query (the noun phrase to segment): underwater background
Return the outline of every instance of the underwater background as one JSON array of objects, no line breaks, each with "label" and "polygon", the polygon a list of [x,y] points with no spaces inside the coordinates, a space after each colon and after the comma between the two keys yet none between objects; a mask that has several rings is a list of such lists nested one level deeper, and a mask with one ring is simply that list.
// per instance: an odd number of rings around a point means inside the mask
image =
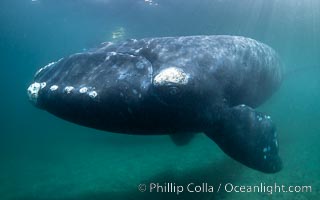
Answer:
[{"label": "underwater background", "polygon": [[[320,199],[320,34],[320,1],[314,0],[147,0],[0,0],[0,84],[1,88],[0,111],[0,199],[36,200],[45,199],[51,200],[56,199],[79,200],[88,199],[211,199]],[[284,163],[283,170],[275,174],[266,174],[247,168],[228,157],[206,136],[199,134],[187,146],[175,146],[168,136],[134,136],[103,132],[66,122],[44,111],[35,108],[28,100],[26,90],[35,72],[41,67],[62,57],[98,46],[101,42],[148,37],[198,35],[219,35],[217,34],[239,35],[253,38],[269,45],[278,52],[286,68],[286,76],[281,88],[263,105],[257,109],[271,115],[277,126],[280,145],[280,154]],[[235,185],[273,185],[312,186],[312,192],[287,193],[279,192],[271,194],[267,192],[238,193],[234,192],[194,193],[173,193],[139,192],[138,185],[152,182],[163,184],[170,182],[183,185],[193,182],[199,184],[204,182],[214,186],[224,183],[231,183]]]}]

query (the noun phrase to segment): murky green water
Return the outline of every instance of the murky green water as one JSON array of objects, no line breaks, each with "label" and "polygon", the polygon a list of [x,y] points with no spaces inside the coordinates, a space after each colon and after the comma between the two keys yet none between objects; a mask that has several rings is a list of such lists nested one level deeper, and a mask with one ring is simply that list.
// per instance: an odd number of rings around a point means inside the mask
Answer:
[{"label": "murky green water", "polygon": [[[314,0],[297,1],[291,0],[192,0],[155,0],[151,3],[140,0],[37,0],[1,0],[0,5],[0,54],[1,62],[0,84],[1,88],[0,141],[0,199],[161,199],[297,199],[320,199],[320,158],[319,154],[320,132],[319,120],[320,116],[320,1]],[[280,55],[286,67],[287,75],[280,90],[259,109],[271,115],[277,124],[280,142],[280,153],[284,162],[284,168],[281,172],[271,175],[264,174],[245,167],[230,159],[208,138],[200,133],[188,146],[176,147],[167,136],[130,136],[104,132],[86,128],[64,121],[33,107],[28,101],[26,89],[37,69],[42,66],[61,57],[93,47],[105,41],[147,37],[193,35],[217,34],[240,35],[256,39],[273,47]],[[152,182],[163,184],[170,182],[183,185],[193,182],[199,184],[205,182],[216,187],[230,183],[234,185],[264,185],[312,186],[312,192],[304,193],[279,192],[271,194],[267,192],[206,192],[192,193],[184,192],[178,195],[174,193],[138,192],[138,184],[148,184]]]}]

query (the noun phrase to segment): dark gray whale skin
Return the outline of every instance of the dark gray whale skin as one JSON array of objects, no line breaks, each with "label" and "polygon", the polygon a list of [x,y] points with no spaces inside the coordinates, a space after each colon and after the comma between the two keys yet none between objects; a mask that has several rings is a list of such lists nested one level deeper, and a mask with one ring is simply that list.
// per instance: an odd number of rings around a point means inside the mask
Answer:
[{"label": "dark gray whale skin", "polygon": [[107,131],[131,134],[178,134],[203,132],[218,144],[223,151],[236,160],[252,168],[269,173],[277,172],[283,167],[278,153],[278,143],[276,129],[270,117],[254,110],[272,95],[280,86],[282,79],[282,66],[278,56],[274,50],[268,46],[252,39],[236,36],[188,36],[186,37],[169,37],[132,40],[116,43],[103,43],[100,48],[89,51],[75,54],[48,65],[37,72],[34,78],[34,82],[28,89],[29,98],[38,107],[66,120],[85,126]]}]

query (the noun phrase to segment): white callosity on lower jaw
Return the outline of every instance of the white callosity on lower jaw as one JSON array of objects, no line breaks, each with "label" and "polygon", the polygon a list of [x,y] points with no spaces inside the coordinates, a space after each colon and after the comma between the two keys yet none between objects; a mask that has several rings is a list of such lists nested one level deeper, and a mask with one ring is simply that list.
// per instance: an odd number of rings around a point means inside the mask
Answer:
[{"label": "white callosity on lower jaw", "polygon": [[[28,87],[27,91],[29,99],[29,100],[35,104],[37,104],[38,99],[40,90],[46,87],[48,83],[44,82],[34,82]],[[62,89],[64,93],[68,95],[72,93],[74,90],[74,92],[78,91],[80,95],[81,94],[85,94],[89,96],[91,98],[95,99],[98,95],[97,91],[93,90],[93,88],[91,87],[82,87],[77,90],[76,89],[75,87],[71,86],[67,86]],[[61,88],[57,85],[51,85],[49,88],[49,92],[53,92],[55,93],[59,91],[60,89]]]},{"label": "white callosity on lower jaw", "polygon": [[39,95],[39,91],[45,87],[46,87],[46,82],[38,83],[39,82],[35,82],[33,83],[28,87],[27,91],[29,98],[29,100],[35,103],[37,103],[37,100]]},{"label": "white callosity on lower jaw", "polygon": [[95,91],[91,91],[87,94],[92,98],[95,98],[97,96],[97,92]]},{"label": "white callosity on lower jaw", "polygon": [[[67,86],[63,88],[63,92],[66,94],[70,94],[76,92],[78,92],[80,94],[85,94],[92,98],[96,98],[98,94],[95,90],[92,90],[95,88],[91,87],[83,87],[76,89],[75,87],[71,86]],[[52,92],[56,92],[55,91],[59,90],[60,87],[57,85],[53,85],[50,87],[50,91]]]},{"label": "white callosity on lower jaw", "polygon": [[50,88],[51,91],[54,91],[58,89],[60,87],[56,85],[52,85]]},{"label": "white callosity on lower jaw", "polygon": [[86,94],[90,96],[88,97],[95,98],[96,98],[98,94],[95,90],[92,90],[95,88],[89,87],[83,87],[79,89],[79,92],[82,94]]},{"label": "white callosity on lower jaw", "polygon": [[173,67],[168,67],[170,68],[163,69],[160,73],[156,75],[153,81],[154,85],[168,85],[173,84],[184,85],[188,83],[189,78],[189,74],[185,73],[181,68]]},{"label": "white callosity on lower jaw", "polygon": [[87,87],[83,87],[79,89],[79,92],[83,94],[83,93],[87,93],[88,89]]},{"label": "white callosity on lower jaw", "polygon": [[64,92],[67,92],[65,93],[70,94],[74,88],[73,86],[67,86],[64,88]]}]

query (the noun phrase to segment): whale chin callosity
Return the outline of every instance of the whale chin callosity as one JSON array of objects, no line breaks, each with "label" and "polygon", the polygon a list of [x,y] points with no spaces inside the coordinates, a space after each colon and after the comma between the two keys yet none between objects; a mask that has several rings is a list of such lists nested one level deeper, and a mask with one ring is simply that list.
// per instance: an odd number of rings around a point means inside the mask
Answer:
[{"label": "whale chin callosity", "polygon": [[263,114],[253,109],[267,100],[280,86],[282,79],[282,67],[279,57],[271,47],[252,39],[238,36],[196,36],[135,39],[114,43],[105,43],[99,48],[85,52],[74,54],[51,63],[39,70],[34,77],[34,82],[28,87],[28,94],[31,101],[36,106],[64,119],[78,124],[96,129],[120,133],[149,135],[158,134],[170,134],[175,142],[182,138],[191,138],[189,134],[203,132],[211,139],[229,156],[247,166],[266,173],[273,173],[279,171],[283,166],[280,158],[276,127],[270,116]]}]

